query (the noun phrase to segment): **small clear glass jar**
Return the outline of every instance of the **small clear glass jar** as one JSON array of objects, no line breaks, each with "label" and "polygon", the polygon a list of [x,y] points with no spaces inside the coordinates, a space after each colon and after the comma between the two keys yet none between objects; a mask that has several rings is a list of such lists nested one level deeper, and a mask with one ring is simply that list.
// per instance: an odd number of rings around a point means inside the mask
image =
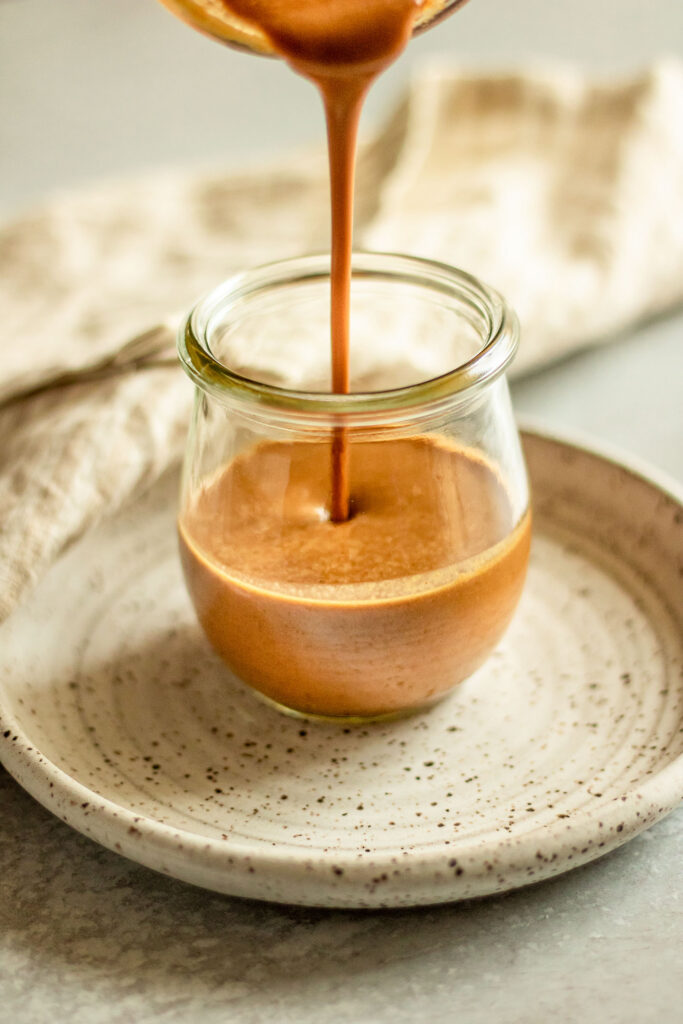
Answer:
[{"label": "small clear glass jar", "polygon": [[[184,464],[179,522],[180,550],[189,591],[205,634],[236,677],[280,709],[309,717],[364,721],[425,708],[473,673],[495,647],[513,614],[525,578],[530,538],[528,482],[504,374],[518,344],[518,322],[500,296],[469,275],[442,264],[396,255],[354,254],[351,299],[351,395],[329,393],[329,256],[309,256],[255,269],[229,279],[196,305],[181,328],[178,354],[197,391]],[[343,514],[333,515],[341,493]]]}]

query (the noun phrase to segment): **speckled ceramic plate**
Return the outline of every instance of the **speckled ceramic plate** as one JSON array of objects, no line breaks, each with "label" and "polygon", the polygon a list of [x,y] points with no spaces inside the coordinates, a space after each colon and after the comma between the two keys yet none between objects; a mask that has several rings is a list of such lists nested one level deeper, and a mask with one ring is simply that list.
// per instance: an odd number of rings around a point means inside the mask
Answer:
[{"label": "speckled ceramic plate", "polygon": [[528,432],[524,439],[534,492],[536,525],[529,579],[519,611],[503,643],[485,667],[441,705],[408,720],[353,729],[296,721],[265,707],[231,680],[199,633],[179,572],[174,528],[175,480],[169,478],[132,509],[75,546],[51,571],[28,603],[0,629],[0,749],[5,766],[27,790],[66,822],[112,849],[161,872],[222,892],[285,902],[344,907],[402,906],[455,900],[514,888],[564,871],[615,848],[668,812],[683,796],[683,506],[671,488],[583,447]]}]

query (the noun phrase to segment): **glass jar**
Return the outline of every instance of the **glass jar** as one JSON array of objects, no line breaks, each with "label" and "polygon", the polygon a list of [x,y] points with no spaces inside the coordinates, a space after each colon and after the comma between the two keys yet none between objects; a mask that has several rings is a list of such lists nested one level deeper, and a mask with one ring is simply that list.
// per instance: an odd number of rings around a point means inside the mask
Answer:
[{"label": "glass jar", "polygon": [[[512,616],[524,581],[530,541],[529,495],[524,464],[504,374],[518,343],[518,322],[501,297],[469,275],[442,264],[396,255],[354,254],[351,299],[351,395],[329,394],[329,256],[305,256],[236,275],[196,304],[181,329],[178,353],[197,389],[183,472],[179,528],[181,557],[189,591],[205,634],[235,675],[278,708],[310,717],[363,720],[424,708],[470,675],[493,650]],[[341,489],[347,493],[344,515],[332,514]]]}]

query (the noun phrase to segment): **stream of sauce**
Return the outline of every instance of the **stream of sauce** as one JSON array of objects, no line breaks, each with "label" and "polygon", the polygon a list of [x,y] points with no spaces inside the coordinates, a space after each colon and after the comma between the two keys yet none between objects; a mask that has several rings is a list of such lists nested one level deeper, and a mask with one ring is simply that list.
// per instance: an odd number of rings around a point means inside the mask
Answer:
[{"label": "stream of sauce", "polygon": [[[331,302],[330,319],[331,363],[331,391],[336,394],[350,393],[350,363],[349,354],[351,263],[353,239],[354,172],[358,125],[365,96],[373,80],[400,55],[411,36],[415,20],[425,0],[219,0],[225,9],[257,28],[295,71],[312,81],[322,96],[326,116],[330,178],[331,214]],[[332,522],[344,522],[350,515],[349,444],[345,428],[336,427],[332,439],[329,514]]]}]

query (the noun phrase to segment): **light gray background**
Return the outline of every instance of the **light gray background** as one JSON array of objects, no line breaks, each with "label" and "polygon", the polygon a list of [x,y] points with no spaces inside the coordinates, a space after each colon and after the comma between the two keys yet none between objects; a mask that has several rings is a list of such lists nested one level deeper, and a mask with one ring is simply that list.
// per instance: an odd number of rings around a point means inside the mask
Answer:
[{"label": "light gray background", "polygon": [[[323,1024],[343,1022],[581,1022],[666,1024],[682,1020],[683,970],[683,814],[681,810],[613,855],[574,873],[528,890],[467,905],[400,913],[343,914],[247,904],[208,894],[138,868],[73,833],[27,797],[8,776],[0,772],[0,1022],[257,1021]],[[271,154],[322,135],[322,118],[312,90],[277,63],[229,52],[187,30],[152,0],[0,0],[0,215],[8,217],[55,192],[161,165],[219,165]],[[663,54],[683,56],[683,4],[678,0],[474,0],[456,17],[415,43],[373,95],[367,116],[376,119],[399,89],[414,63],[429,52],[447,52],[453,62],[481,67],[510,66],[561,58],[610,74],[638,69]],[[641,327],[599,350],[578,354],[515,385],[516,407],[560,428],[578,429],[618,445],[683,480],[683,314]]]}]

